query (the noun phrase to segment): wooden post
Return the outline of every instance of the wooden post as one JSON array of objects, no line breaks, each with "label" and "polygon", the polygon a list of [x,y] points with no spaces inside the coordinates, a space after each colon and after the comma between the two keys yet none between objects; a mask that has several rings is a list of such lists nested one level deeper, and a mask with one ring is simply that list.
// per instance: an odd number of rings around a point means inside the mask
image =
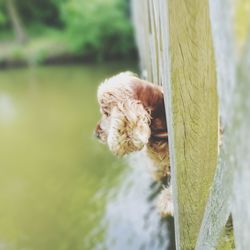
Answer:
[{"label": "wooden post", "polygon": [[217,163],[218,133],[218,104],[216,88],[216,73],[209,12],[209,2],[206,0],[189,1],[175,0],[170,0],[168,5],[169,13],[169,24],[170,76],[170,82],[163,83],[171,85],[167,89],[171,89],[171,99],[165,101],[168,108],[171,101],[171,114],[171,118],[169,122],[171,147],[173,159],[172,170],[175,199],[176,236],[178,249],[182,249],[189,250],[194,249],[200,228],[210,188],[214,175]]},{"label": "wooden post", "polygon": [[[216,87],[216,73],[214,60],[208,3],[208,0],[194,1],[172,0],[168,1],[162,0],[155,1],[149,0],[143,2],[149,7],[150,33],[146,36],[151,38],[150,48],[151,59],[156,68],[152,67],[155,83],[163,84],[166,96],[165,100],[168,117],[168,123],[172,172],[175,201],[175,224],[177,249],[194,249],[201,223],[209,191],[214,176],[217,160],[218,136],[218,107]],[[139,7],[134,13],[140,13]],[[141,28],[137,25],[137,30]]]},{"label": "wooden post", "polygon": [[[250,143],[244,139],[247,136],[250,125],[250,106],[248,101],[250,97],[249,76],[250,60],[250,48],[249,46],[250,38],[246,44],[247,32],[249,29],[249,23],[246,19],[239,22],[238,16],[243,14],[238,12],[238,7],[234,11],[235,20],[231,18],[233,10],[230,1],[211,1],[211,17],[212,21],[214,42],[216,53],[217,70],[219,78],[219,94],[221,103],[220,107],[222,123],[225,131],[217,171],[203,221],[196,249],[204,250],[209,249],[214,249],[217,244],[221,232],[228,216],[230,212],[233,212],[232,218],[234,227],[235,239],[235,244],[237,249],[250,249],[250,243],[248,235],[250,228],[250,209],[249,194],[250,190],[249,181]],[[234,249],[233,235],[225,236],[224,244],[222,248],[220,244],[219,249]],[[239,5],[246,5],[250,6],[250,0],[245,1],[238,1]],[[238,35],[238,26],[240,26],[241,33]],[[236,27],[236,35],[232,31]],[[242,50],[244,57],[240,58]],[[248,8],[248,19],[250,14]],[[224,240],[220,239],[220,243]],[[237,44],[237,47],[232,45]],[[232,54],[236,52],[235,56]]]},{"label": "wooden post", "polygon": [[218,85],[218,91],[220,102],[220,125],[224,131],[220,148],[220,156],[213,184],[212,183],[210,195],[207,204],[202,225],[196,247],[198,250],[214,249],[221,236],[221,234],[231,211],[232,186],[235,164],[233,160],[235,140],[232,136],[234,134],[235,126],[233,122],[233,99],[235,91],[235,76],[236,72],[233,42],[233,21],[231,18],[232,7],[228,1],[210,1],[210,10],[212,30],[216,61]]},{"label": "wooden post", "polygon": [[235,135],[235,141],[236,143],[235,148],[236,164],[237,170],[234,177],[233,196],[232,208],[235,230],[235,241],[237,249],[250,249],[250,239],[249,235],[250,229],[250,203],[249,199],[250,191],[250,144],[248,138],[249,138],[250,118],[250,77],[249,73],[250,65],[250,32],[248,32],[248,42],[247,42],[244,50],[243,57],[240,63],[238,70],[238,77],[237,79],[239,83],[237,87],[236,112],[237,112],[236,119],[237,129]]},{"label": "wooden post", "polygon": [[[236,50],[234,46],[234,30],[235,24],[232,18],[233,6],[231,1],[225,0],[218,1],[208,0],[133,0],[134,19],[139,47],[149,48],[141,51],[141,59],[150,61],[144,63],[147,72],[153,73],[148,80],[153,80],[155,84],[163,84],[165,99],[169,136],[171,168],[174,197],[176,245],[177,249],[191,250],[234,249],[234,242],[232,230],[228,236],[223,235],[225,225],[231,213],[235,227],[235,242],[237,249],[250,249],[250,241],[248,236],[250,229],[250,204],[249,199],[250,187],[249,183],[250,173],[250,144],[248,138],[250,123],[250,88],[249,84],[250,54],[250,32],[243,59],[236,60],[234,54]],[[222,143],[218,159],[218,136],[219,126],[224,130]],[[142,32],[139,23],[147,22],[147,29]],[[238,0],[244,2],[250,4],[250,0]],[[147,13],[141,13],[146,7]],[[241,39],[239,48],[243,44]],[[218,106],[218,96],[220,101]]]},{"label": "wooden post", "polygon": [[152,65],[153,63],[151,59],[152,59],[150,48],[150,37],[151,35],[150,30],[149,11],[148,6],[148,2],[147,0],[141,1],[133,0],[131,1],[132,9],[132,15],[135,28],[136,31],[135,34],[137,44],[140,58],[140,66],[143,78],[147,78],[149,81],[153,81],[152,70]]}]

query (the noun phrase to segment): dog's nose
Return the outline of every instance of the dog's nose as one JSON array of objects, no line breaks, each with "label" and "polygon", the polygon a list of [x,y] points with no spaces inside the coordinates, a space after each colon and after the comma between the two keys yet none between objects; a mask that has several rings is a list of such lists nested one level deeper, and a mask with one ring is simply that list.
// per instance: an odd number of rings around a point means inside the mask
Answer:
[{"label": "dog's nose", "polygon": [[96,129],[95,127],[94,133],[93,133],[96,138],[99,139],[100,139],[100,124],[97,124]]},{"label": "dog's nose", "polygon": [[93,133],[94,136],[98,139],[100,139],[100,135],[96,129]]}]

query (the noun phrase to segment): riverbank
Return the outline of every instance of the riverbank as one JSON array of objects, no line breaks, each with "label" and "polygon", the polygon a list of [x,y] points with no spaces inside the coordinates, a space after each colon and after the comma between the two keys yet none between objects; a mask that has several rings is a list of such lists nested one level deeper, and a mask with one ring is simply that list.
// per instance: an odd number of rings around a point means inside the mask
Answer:
[{"label": "riverbank", "polygon": [[[92,55],[87,53],[74,52],[70,46],[70,43],[64,37],[56,35],[57,36],[46,36],[30,38],[25,44],[21,44],[14,41],[8,40],[4,40],[0,42],[0,69],[21,67],[39,65],[63,64],[84,63],[89,62],[106,60],[111,61],[120,59],[119,55],[108,58],[97,58]],[[124,60],[138,60],[135,52],[132,59],[130,54],[127,59],[126,57]]]},{"label": "riverbank", "polygon": [[83,55],[74,53],[73,53],[68,45],[67,41],[64,40],[59,37],[39,37],[30,39],[24,44],[17,43],[14,41],[4,41],[0,42],[0,68],[18,67],[25,66],[35,65],[54,64],[60,64],[74,62],[78,62],[89,59]]}]

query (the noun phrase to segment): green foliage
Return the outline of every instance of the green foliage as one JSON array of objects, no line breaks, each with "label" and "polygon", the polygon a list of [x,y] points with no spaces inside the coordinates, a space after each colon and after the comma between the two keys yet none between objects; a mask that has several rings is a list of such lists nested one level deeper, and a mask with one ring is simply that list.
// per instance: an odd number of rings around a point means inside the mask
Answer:
[{"label": "green foliage", "polygon": [[[81,0],[29,0],[21,1],[17,0],[13,2],[18,12],[30,41],[34,39],[41,38],[41,40],[48,35],[48,31],[52,30],[55,41],[62,40],[67,47],[67,51],[73,55],[80,56],[85,59],[98,60],[120,58],[130,58],[135,56],[135,49],[132,26],[129,17],[129,4],[128,0],[93,0],[89,1]],[[3,33],[10,34],[10,16],[6,10],[6,0],[0,0],[0,28],[6,31],[1,34],[0,39],[6,37]],[[46,53],[42,53],[41,59],[43,57]]]},{"label": "green foliage", "polygon": [[0,0],[0,28],[6,26],[7,18],[6,14],[4,10],[4,5],[2,0]]},{"label": "green foliage", "polygon": [[132,26],[127,15],[126,10],[128,6],[127,2],[123,0],[94,0],[90,1],[74,0],[70,0],[68,1],[63,1],[60,7],[61,13],[61,17],[66,26],[66,33],[71,42],[71,47],[74,52],[83,52],[90,55],[96,55],[99,57],[113,57],[117,55],[127,56],[134,48],[132,33]]},{"label": "green foliage", "polygon": [[32,25],[37,25],[41,24],[45,26],[60,26],[61,24],[59,17],[59,10],[58,6],[55,1],[51,0],[27,0],[23,1],[16,1],[16,3],[23,20],[26,25],[29,25],[32,20]]},{"label": "green foliage", "polygon": [[0,26],[5,24],[6,22],[6,17],[2,11],[0,9]]}]

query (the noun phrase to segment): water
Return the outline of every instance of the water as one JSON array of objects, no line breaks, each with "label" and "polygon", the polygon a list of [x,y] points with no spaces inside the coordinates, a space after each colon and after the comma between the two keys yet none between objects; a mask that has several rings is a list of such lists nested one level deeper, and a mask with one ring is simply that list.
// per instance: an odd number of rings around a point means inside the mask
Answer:
[{"label": "water", "polygon": [[99,117],[98,107],[96,101],[96,90],[98,83],[106,77],[123,70],[128,70],[127,65],[111,64],[107,65],[72,66],[68,67],[49,67],[0,71],[0,164],[1,169],[0,182],[0,250],[95,250],[155,250],[167,249],[169,239],[169,224],[160,219],[154,205],[155,200],[152,194],[158,187],[152,185],[149,174],[145,170],[148,163],[141,160],[132,163],[133,167],[127,165],[126,161],[113,157],[104,145],[99,144],[92,136],[92,132]]}]

